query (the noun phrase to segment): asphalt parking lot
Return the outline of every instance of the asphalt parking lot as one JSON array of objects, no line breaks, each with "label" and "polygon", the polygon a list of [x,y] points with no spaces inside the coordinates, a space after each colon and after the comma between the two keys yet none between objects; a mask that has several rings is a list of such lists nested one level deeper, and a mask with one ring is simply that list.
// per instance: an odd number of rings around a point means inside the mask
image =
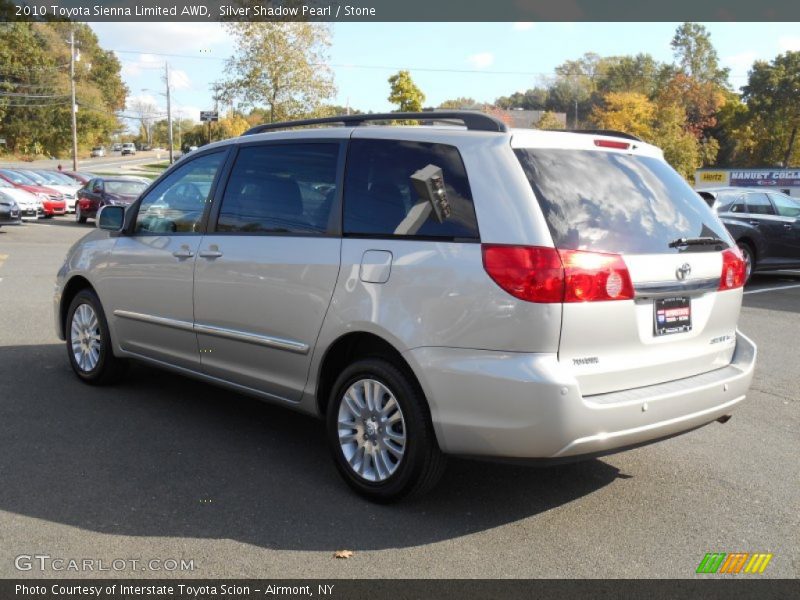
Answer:
[{"label": "asphalt parking lot", "polygon": [[[54,276],[69,246],[89,230],[66,217],[0,230],[0,577],[121,576],[270,577],[691,577],[706,552],[772,552],[774,557],[762,577],[800,577],[800,433],[800,274],[760,275],[747,289],[739,328],[759,344],[758,370],[749,396],[726,425],[714,424],[666,442],[583,463],[541,469],[453,459],[438,489],[420,501],[388,507],[371,505],[350,493],[336,474],[324,446],[321,422],[223,390],[138,365],[124,384],[99,390],[81,384],[71,373],[64,348],[53,332],[51,300]],[[89,572],[17,571],[14,557],[38,554],[69,559],[193,560],[193,571]],[[332,558],[337,548],[355,551],[347,561]]]}]

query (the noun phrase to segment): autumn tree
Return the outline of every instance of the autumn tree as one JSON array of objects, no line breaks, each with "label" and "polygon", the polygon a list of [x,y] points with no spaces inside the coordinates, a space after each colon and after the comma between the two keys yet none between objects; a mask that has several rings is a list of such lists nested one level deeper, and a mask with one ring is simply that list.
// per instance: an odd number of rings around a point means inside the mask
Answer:
[{"label": "autumn tree", "polygon": [[545,111],[537,121],[531,125],[533,128],[545,130],[560,130],[565,129],[565,124],[558,118],[554,112],[550,111]]},{"label": "autumn tree", "polygon": [[422,110],[425,99],[425,95],[412,79],[409,70],[402,70],[388,78],[390,86],[390,94],[388,98],[389,102],[398,105],[398,110],[402,112],[418,112]]},{"label": "autumn tree", "polygon": [[271,122],[290,119],[312,111],[335,93],[332,73],[327,64],[327,52],[330,45],[330,28],[328,24],[305,22],[230,22],[223,25],[233,38],[235,47],[234,55],[226,61],[226,70],[228,77],[218,83],[221,98],[226,104],[236,99],[245,107],[265,106]]},{"label": "autumn tree", "polygon": [[604,96],[603,105],[595,107],[591,114],[591,121],[600,129],[607,129],[625,132],[644,139],[652,139],[656,106],[643,94],[636,92],[610,92]]}]

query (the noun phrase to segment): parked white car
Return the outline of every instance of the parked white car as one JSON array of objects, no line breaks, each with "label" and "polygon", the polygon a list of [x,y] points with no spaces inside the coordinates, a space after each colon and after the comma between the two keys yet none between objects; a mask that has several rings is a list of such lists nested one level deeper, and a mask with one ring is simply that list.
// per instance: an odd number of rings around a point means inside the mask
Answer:
[{"label": "parked white car", "polygon": [[40,200],[33,194],[22,189],[15,187],[4,180],[0,179],[0,198],[4,198],[15,201],[20,210],[20,218],[24,221],[35,220],[44,216],[42,204]]}]

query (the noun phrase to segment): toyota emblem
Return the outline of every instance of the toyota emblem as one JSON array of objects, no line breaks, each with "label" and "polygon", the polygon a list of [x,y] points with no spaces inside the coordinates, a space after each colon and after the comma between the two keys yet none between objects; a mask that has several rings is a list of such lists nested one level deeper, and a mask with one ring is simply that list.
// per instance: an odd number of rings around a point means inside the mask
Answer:
[{"label": "toyota emblem", "polygon": [[678,280],[682,281],[688,278],[691,273],[691,264],[685,263],[679,267],[676,271],[676,276]]}]

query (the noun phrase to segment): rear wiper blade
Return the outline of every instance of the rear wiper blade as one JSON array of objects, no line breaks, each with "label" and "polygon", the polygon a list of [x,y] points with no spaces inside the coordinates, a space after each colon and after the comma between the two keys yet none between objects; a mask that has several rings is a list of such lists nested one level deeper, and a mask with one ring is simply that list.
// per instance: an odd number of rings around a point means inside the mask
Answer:
[{"label": "rear wiper blade", "polygon": [[724,243],[721,239],[713,237],[697,237],[693,238],[678,238],[670,242],[668,246],[672,248],[687,246],[718,245]]}]

